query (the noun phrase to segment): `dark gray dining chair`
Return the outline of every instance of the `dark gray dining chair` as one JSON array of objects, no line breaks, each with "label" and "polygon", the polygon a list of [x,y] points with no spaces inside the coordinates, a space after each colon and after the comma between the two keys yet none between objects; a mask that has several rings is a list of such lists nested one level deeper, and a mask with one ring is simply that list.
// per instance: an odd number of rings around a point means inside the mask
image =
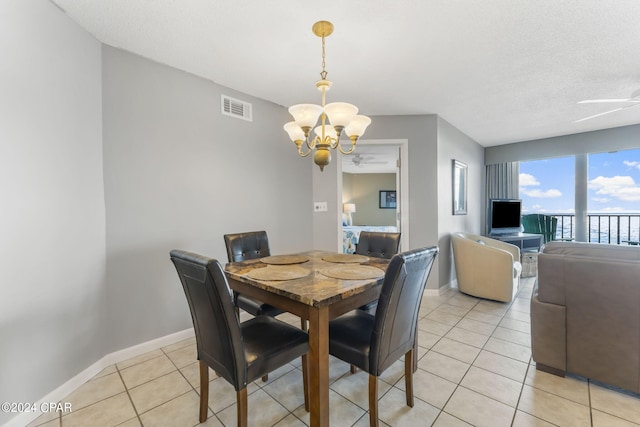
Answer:
[{"label": "dark gray dining chair", "polygon": [[[229,262],[237,262],[270,256],[269,242],[266,231],[254,231],[224,235],[224,239]],[[234,301],[236,306],[254,316],[263,315],[275,316],[282,313],[282,311],[273,306],[251,297],[245,295],[239,294],[234,291]]]},{"label": "dark gray dining chair", "polygon": [[359,236],[355,252],[356,254],[368,256],[377,258],[390,259],[396,254],[397,254],[400,241],[401,233],[383,232],[376,232],[362,231]]},{"label": "dark gray dining chair", "polygon": [[[401,233],[383,232],[374,232],[362,231],[359,237],[355,253],[361,255],[378,258],[391,259],[398,251]],[[377,301],[373,301],[359,308],[374,314],[377,306]],[[356,371],[352,367],[352,372]]]},{"label": "dark gray dining chair", "polygon": [[[309,349],[308,334],[301,330],[267,315],[260,315],[240,323],[235,310],[226,276],[217,260],[181,250],[171,250],[170,257],[177,271],[188,302],[195,331],[200,374],[200,399],[199,422],[205,422],[208,415],[209,367],[236,388],[238,426],[247,426],[247,384],[307,353]],[[303,358],[302,368],[303,374],[305,407],[308,407],[307,399],[308,395],[306,358]]]},{"label": "dark gray dining chair", "polygon": [[[229,262],[238,262],[270,256],[270,251],[268,237],[266,231],[251,231],[224,235],[224,239]],[[271,305],[254,298],[233,291],[234,298],[234,302],[237,308],[245,311],[254,316],[263,315],[276,316],[284,312],[283,311]],[[301,326],[303,330],[307,330],[305,319],[301,319]],[[268,381],[268,374],[262,378],[264,382]]]},{"label": "dark gray dining chair", "polygon": [[435,246],[410,251],[395,255],[392,259],[385,274],[375,316],[358,308],[329,322],[329,350],[330,354],[369,373],[369,406],[371,426],[378,426],[378,385],[377,378],[398,359],[404,356],[405,372],[406,401],[408,406],[413,407],[414,403],[413,393],[414,351],[416,340],[418,316],[421,301],[427,280],[439,249]]}]

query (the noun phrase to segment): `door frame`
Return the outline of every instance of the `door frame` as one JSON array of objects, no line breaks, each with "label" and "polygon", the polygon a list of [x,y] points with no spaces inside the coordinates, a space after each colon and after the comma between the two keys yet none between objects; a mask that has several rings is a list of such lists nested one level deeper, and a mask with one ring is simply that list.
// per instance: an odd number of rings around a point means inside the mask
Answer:
[{"label": "door frame", "polygon": [[[399,202],[399,221],[401,236],[399,252],[410,250],[409,213],[409,173],[408,150],[408,139],[364,139],[358,141],[356,145],[381,145],[398,147],[399,149],[399,177],[399,188],[396,189]],[[338,186],[337,193],[340,209],[342,206],[342,165],[341,161],[337,163],[337,180]],[[342,248],[342,233],[339,233],[338,247]]]}]

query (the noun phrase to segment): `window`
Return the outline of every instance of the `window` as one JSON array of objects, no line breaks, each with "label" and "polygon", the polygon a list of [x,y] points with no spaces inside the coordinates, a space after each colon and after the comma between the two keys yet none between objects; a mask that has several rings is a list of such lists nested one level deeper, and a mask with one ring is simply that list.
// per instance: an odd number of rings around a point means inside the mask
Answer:
[{"label": "window", "polygon": [[556,232],[556,238],[572,239],[574,235],[575,193],[575,161],[574,156],[532,161],[520,162],[519,195],[523,202],[522,207],[522,214],[539,213],[558,217],[558,224]]},{"label": "window", "polygon": [[574,167],[574,157],[564,157],[554,159],[520,162],[519,193],[523,203],[523,213],[574,213],[574,196],[575,190]]},{"label": "window", "polygon": [[588,204],[589,238],[591,242],[637,245],[640,240],[640,150],[626,150],[617,152],[590,154],[588,158]]},{"label": "window", "polygon": [[[575,157],[567,157],[552,159],[520,162],[520,175],[519,196],[523,201],[523,214],[534,213],[541,213],[558,217],[557,239],[586,239],[591,242],[631,245],[640,245],[640,149],[606,153],[588,154],[588,178],[585,184],[586,194],[575,194]],[[576,237],[576,220],[575,215],[576,195],[580,205],[587,207],[586,222]]]}]

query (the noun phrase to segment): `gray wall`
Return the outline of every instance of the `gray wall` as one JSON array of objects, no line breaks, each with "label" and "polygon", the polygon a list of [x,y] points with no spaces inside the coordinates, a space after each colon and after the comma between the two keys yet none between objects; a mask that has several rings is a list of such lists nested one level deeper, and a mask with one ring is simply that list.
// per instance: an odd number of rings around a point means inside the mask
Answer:
[{"label": "gray wall", "polygon": [[[367,140],[386,139],[408,139],[409,185],[410,245],[412,249],[427,246],[438,245],[438,217],[437,213],[438,199],[437,176],[437,115],[417,115],[415,116],[372,116],[372,123],[368,128],[365,136]],[[327,246],[335,250],[338,242],[343,242],[337,231],[342,212],[334,205],[335,212],[330,205],[329,214],[324,221],[314,221],[314,244],[323,238]],[[331,173],[327,174],[325,182],[321,182],[320,172],[314,170],[314,197],[324,197],[337,203],[338,185],[342,186],[342,178],[338,176],[334,162],[329,166],[333,168]],[[435,265],[426,288],[438,289],[438,266]],[[323,214],[315,214],[315,218],[320,216],[324,218]]]},{"label": "gray wall", "polygon": [[[444,286],[455,278],[455,274],[450,239],[451,232],[464,231],[480,235],[484,209],[484,178],[485,174],[484,157],[484,148],[442,118],[438,118],[438,179],[439,199],[438,210],[439,244],[440,286]],[[468,164],[467,215],[452,215],[452,162],[453,158]]]},{"label": "gray wall", "polygon": [[[226,89],[216,84],[98,43],[48,1],[5,1],[0,4],[0,43],[4,47],[0,81],[0,168],[3,203],[0,218],[3,273],[0,315],[0,394],[7,401],[26,402],[42,398],[109,353],[190,327],[188,308],[174,270],[167,256],[174,246],[226,260],[222,234],[261,228],[269,233],[272,250],[278,254],[312,248],[312,174],[309,159],[300,159],[280,126],[289,118],[285,108]],[[220,93],[253,102],[253,123],[220,115]],[[0,414],[0,424],[8,421],[12,414]]]},{"label": "gray wall", "polygon": [[[338,156],[342,155],[332,150],[332,160],[330,164],[324,167],[324,171],[320,171],[319,167],[314,163],[311,155],[307,158],[297,160],[307,165],[311,173],[313,184],[313,191],[312,193],[313,201],[323,202],[327,202],[328,210],[325,212],[314,212],[310,215],[305,213],[305,217],[310,219],[312,223],[313,237],[313,248],[319,250],[335,251],[342,252],[342,228],[340,227],[342,215],[342,203],[339,198],[337,189],[342,187],[342,174],[338,174]],[[313,210],[313,205],[310,205],[309,209]]]},{"label": "gray wall", "polygon": [[[190,327],[191,323],[186,302],[168,255],[173,247],[205,254],[226,262],[223,234],[251,230],[267,230],[273,253],[284,253],[311,249],[312,185],[309,158],[301,159],[281,126],[289,119],[284,108],[222,87],[214,83],[105,45],[103,50],[104,150],[107,235],[107,283],[109,307],[108,323],[111,333],[108,350],[113,351]],[[253,103],[253,122],[220,115],[220,93]]]},{"label": "gray wall", "polygon": [[356,212],[352,214],[353,222],[354,225],[381,225],[394,226],[397,224],[396,215],[396,209],[383,209],[379,208],[379,190],[396,190],[396,174],[392,173],[380,174],[352,174],[344,173],[343,178],[344,181],[346,176],[350,176],[350,186],[349,190],[345,192],[346,185],[343,181],[343,200],[346,194],[350,194],[349,203],[354,203],[356,206]]},{"label": "gray wall", "polygon": [[622,127],[562,136],[522,142],[485,148],[485,164],[491,164],[518,161],[534,160],[594,153],[640,148],[640,124]]},{"label": "gray wall", "polygon": [[[2,401],[31,402],[41,398],[105,355],[105,222],[101,133],[100,44],[47,1],[3,0],[0,4],[0,137],[0,193],[3,199],[0,214],[0,255],[2,262],[0,309],[0,394]],[[0,425],[16,415],[0,412]]]}]

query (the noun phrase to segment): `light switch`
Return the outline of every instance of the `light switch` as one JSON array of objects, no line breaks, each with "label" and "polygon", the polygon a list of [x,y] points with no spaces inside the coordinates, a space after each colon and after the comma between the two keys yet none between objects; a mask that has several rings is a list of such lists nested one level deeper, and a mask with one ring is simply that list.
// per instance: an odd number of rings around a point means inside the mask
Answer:
[{"label": "light switch", "polygon": [[327,212],[328,208],[327,207],[327,202],[314,202],[314,212]]}]

